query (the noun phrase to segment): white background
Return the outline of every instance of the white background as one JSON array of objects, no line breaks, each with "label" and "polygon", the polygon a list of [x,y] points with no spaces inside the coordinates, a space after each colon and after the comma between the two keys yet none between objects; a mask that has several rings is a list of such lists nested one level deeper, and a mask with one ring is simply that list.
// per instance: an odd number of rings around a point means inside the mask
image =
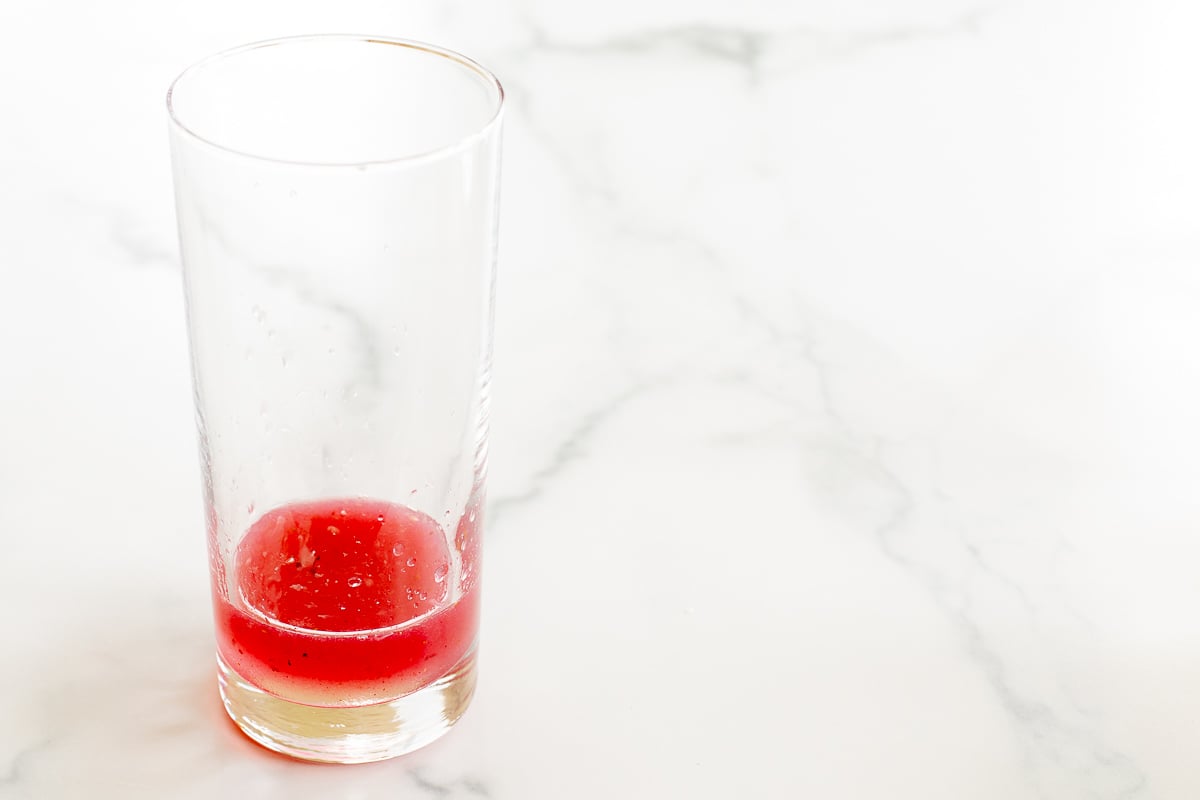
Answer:
[{"label": "white background", "polygon": [[[0,663],[0,798],[789,798],[923,800],[1190,798],[1200,796],[1194,744],[1200,731],[1200,317],[1199,11],[1183,0],[999,2],[947,0],[364,2],[4,2],[0,9]],[[215,692],[199,491],[163,105],[169,79],[200,56],[248,40],[319,31],[370,32],[429,40],[477,56],[508,89],[481,690],[459,727],[429,750],[386,764],[340,769],[287,762],[249,744],[223,718]]]}]

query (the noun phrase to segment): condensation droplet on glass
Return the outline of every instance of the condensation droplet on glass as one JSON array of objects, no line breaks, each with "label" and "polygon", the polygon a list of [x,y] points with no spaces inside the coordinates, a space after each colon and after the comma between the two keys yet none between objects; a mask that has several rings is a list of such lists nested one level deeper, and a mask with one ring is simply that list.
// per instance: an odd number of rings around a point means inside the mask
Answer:
[{"label": "condensation droplet on glass", "polygon": [[468,517],[468,521],[470,522],[474,522],[476,518],[476,513],[473,509],[469,514]]},{"label": "condensation droplet on glass", "polygon": [[332,535],[336,535],[341,531],[335,526],[331,526],[333,525],[327,527],[328,532]]},{"label": "condensation droplet on glass", "polygon": [[448,567],[444,565],[440,565],[435,571],[433,576],[435,583],[441,584],[447,576],[448,572]]},{"label": "condensation droplet on glass", "polygon": [[343,508],[339,510],[339,516],[346,517],[348,512],[345,510],[347,509]]},{"label": "condensation droplet on glass", "polygon": [[392,550],[393,556],[400,556],[403,552],[403,545],[398,543],[393,546]]},{"label": "condensation droplet on glass", "polygon": [[378,522],[382,523],[386,520],[385,519],[384,515],[380,514],[376,518]]},{"label": "condensation droplet on glass", "polygon": [[347,579],[347,586],[351,588],[357,588],[362,585],[363,581],[361,577],[357,576],[353,576]]},{"label": "condensation droplet on glass", "polygon": [[411,557],[407,560],[406,565],[409,567],[415,567],[416,565],[416,559],[412,557]]},{"label": "condensation droplet on glass", "polygon": [[413,600],[414,594],[412,588],[406,588],[406,599]]}]

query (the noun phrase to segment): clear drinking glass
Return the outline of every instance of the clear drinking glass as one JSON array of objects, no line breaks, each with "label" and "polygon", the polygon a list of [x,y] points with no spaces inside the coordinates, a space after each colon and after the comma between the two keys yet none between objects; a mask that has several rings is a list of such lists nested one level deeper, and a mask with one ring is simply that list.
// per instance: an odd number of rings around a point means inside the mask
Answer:
[{"label": "clear drinking glass", "polygon": [[362,36],[312,36],[262,42],[219,54],[184,71],[168,92],[173,166],[204,484],[221,693],[228,713],[249,736],[268,748],[305,759],[348,763],[382,759],[414,750],[443,734],[461,716],[473,693],[479,598],[479,553],[485,476],[502,88],[487,70],[459,54],[412,41]]}]

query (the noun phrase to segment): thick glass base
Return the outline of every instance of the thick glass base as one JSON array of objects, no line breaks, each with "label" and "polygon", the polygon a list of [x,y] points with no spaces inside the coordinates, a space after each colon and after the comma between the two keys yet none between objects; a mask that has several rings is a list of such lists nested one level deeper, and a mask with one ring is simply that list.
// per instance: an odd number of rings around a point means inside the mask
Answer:
[{"label": "thick glass base", "polygon": [[473,695],[476,682],[476,660],[473,648],[449,673],[423,689],[392,701],[367,706],[338,708],[315,707],[287,701],[262,691],[238,675],[218,656],[218,678],[221,694],[227,713],[246,735],[268,749],[303,760],[345,764],[378,761],[406,754],[433,742],[449,730],[465,711]]}]

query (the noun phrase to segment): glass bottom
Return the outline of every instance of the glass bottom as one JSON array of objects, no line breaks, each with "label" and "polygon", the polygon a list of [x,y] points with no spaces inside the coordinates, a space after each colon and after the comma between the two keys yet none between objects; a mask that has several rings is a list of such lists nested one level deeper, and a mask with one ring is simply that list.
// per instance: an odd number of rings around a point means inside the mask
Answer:
[{"label": "glass bottom", "polygon": [[378,761],[409,753],[431,743],[446,733],[464,713],[474,693],[476,682],[476,657],[473,649],[444,676],[426,687],[398,699],[369,706],[334,708],[315,707],[288,701],[267,693],[248,682],[228,666],[218,654],[218,680],[225,709],[231,718],[248,737],[268,749],[303,760],[346,764]]}]

